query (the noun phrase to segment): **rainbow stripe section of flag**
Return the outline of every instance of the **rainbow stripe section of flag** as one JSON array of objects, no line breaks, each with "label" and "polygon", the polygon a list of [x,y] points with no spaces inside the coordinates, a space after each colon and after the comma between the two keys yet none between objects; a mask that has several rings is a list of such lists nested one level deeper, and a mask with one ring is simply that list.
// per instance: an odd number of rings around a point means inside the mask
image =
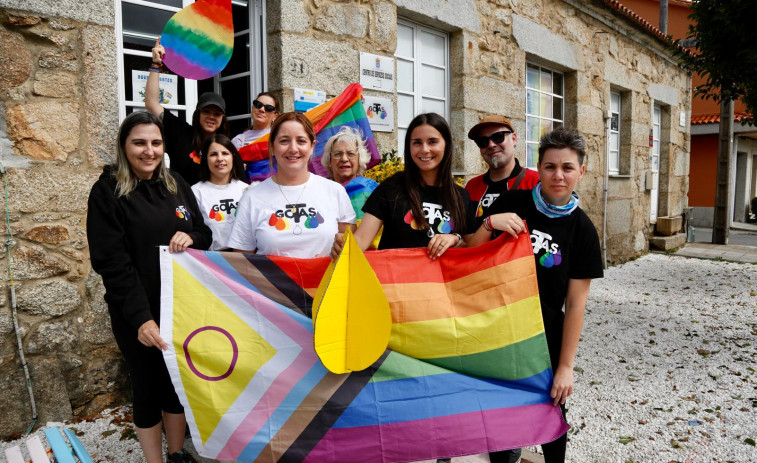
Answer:
[{"label": "rainbow stripe section of flag", "polygon": [[230,60],[234,47],[233,37],[234,33],[230,0],[198,0],[175,14],[166,24],[161,35],[161,43],[166,50],[164,61],[169,68],[181,76],[197,80],[209,78],[221,72]]},{"label": "rainbow stripe section of flag", "polygon": [[202,456],[224,460],[297,462],[412,461],[492,451],[550,442],[567,431],[568,426],[549,396],[552,375],[540,311],[533,255],[528,235],[522,234],[518,240],[502,237],[474,249],[449,249],[441,259],[429,260],[424,249],[402,249],[365,253],[389,300],[393,322],[389,350],[367,370],[340,375],[327,372],[313,351],[312,297],[329,262],[327,258],[305,259],[195,251],[173,254],[161,249],[162,297],[161,334],[172,346],[164,355],[177,393],[184,404],[195,446]]},{"label": "rainbow stripe section of flag", "polygon": [[[380,162],[380,155],[364,108],[362,104],[362,86],[353,82],[340,95],[320,105],[308,110],[305,114],[313,124],[316,134],[316,147],[309,164],[309,170],[319,175],[326,177],[327,173],[321,162],[324,148],[328,139],[339,131],[342,127],[346,126],[358,129],[362,132],[366,147],[371,155],[370,163],[366,164],[368,168]],[[240,155],[247,164],[248,177],[252,181],[259,181],[269,177],[275,172],[270,168],[268,146],[270,136],[266,135],[239,149]]]}]

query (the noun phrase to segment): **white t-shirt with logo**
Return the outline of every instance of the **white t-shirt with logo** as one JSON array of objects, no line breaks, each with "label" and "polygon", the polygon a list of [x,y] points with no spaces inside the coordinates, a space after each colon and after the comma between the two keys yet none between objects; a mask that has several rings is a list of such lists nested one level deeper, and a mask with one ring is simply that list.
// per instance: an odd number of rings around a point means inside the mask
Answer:
[{"label": "white t-shirt with logo", "polygon": [[248,190],[240,200],[237,218],[227,244],[230,248],[246,250],[257,250],[257,254],[309,258],[320,256],[328,256],[333,243],[334,236],[338,231],[338,223],[356,223],[356,216],[346,191],[342,185],[311,173],[308,180],[304,185],[290,186],[278,185],[270,178]]},{"label": "white t-shirt with logo", "polygon": [[227,241],[236,218],[239,202],[248,185],[240,180],[233,179],[229,184],[217,185],[207,181],[199,182],[192,186],[192,190],[196,198],[205,223],[212,230],[213,240],[209,250],[217,250],[227,248]]}]

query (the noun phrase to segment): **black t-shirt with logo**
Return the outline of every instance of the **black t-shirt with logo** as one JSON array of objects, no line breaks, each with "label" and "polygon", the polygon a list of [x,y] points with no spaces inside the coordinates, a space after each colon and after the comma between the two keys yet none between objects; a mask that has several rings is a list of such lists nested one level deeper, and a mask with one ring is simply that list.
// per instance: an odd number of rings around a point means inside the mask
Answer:
[{"label": "black t-shirt with logo", "polygon": [[194,133],[191,125],[179,118],[166,109],[163,113],[162,120],[164,128],[164,138],[165,152],[169,155],[170,161],[170,168],[175,172],[179,173],[190,186],[198,182],[199,178],[200,167],[199,162],[195,162],[190,155],[194,149],[192,144]]},{"label": "black t-shirt with logo", "polygon": [[420,230],[413,218],[410,203],[404,191],[400,178],[395,176],[380,184],[367,200],[362,210],[378,218],[383,221],[383,230],[378,249],[387,249],[421,247],[426,247],[435,233],[457,233],[464,235],[476,231],[474,209],[468,194],[463,188],[457,187],[462,196],[465,205],[466,225],[457,227],[450,218],[450,213],[442,208],[440,199],[441,195],[441,187],[422,186],[422,201],[423,211],[432,230]]},{"label": "black t-shirt with logo", "polygon": [[567,217],[549,218],[537,210],[534,204],[531,191],[516,190],[504,192],[489,208],[489,214],[513,212],[525,220],[529,230],[534,253],[542,312],[549,346],[551,354],[559,354],[564,316],[563,309],[570,279],[590,279],[603,277],[603,265],[599,240],[597,232],[589,217],[579,207]]}]

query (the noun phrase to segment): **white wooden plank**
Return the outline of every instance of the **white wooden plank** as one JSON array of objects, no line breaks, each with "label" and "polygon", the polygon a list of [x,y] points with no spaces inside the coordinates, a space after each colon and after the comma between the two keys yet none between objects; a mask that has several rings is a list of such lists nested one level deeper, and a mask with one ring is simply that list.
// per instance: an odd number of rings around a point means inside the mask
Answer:
[{"label": "white wooden plank", "polygon": [[26,445],[32,460],[32,463],[50,463],[50,460],[44,447],[39,437],[38,436],[34,436],[26,441]]},{"label": "white wooden plank", "polygon": [[14,446],[9,448],[5,449],[5,454],[7,463],[26,463],[23,457],[19,446]]}]

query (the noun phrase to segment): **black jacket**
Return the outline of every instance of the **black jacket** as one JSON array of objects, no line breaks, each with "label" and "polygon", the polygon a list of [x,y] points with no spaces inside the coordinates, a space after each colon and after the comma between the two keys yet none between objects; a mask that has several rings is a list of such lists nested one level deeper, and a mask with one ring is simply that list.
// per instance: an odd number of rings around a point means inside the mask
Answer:
[{"label": "black jacket", "polygon": [[106,292],[105,297],[115,329],[126,324],[136,329],[149,320],[160,321],[160,275],[158,246],[167,245],[177,230],[189,234],[193,241],[192,248],[207,249],[212,241],[211,231],[204,223],[194,195],[189,186],[179,175],[171,174],[176,181],[178,190],[176,195],[171,194],[159,180],[139,181],[138,186],[127,196],[116,198],[115,167],[106,166],[98,181],[93,185],[88,202],[87,231],[92,268],[102,276]]}]

